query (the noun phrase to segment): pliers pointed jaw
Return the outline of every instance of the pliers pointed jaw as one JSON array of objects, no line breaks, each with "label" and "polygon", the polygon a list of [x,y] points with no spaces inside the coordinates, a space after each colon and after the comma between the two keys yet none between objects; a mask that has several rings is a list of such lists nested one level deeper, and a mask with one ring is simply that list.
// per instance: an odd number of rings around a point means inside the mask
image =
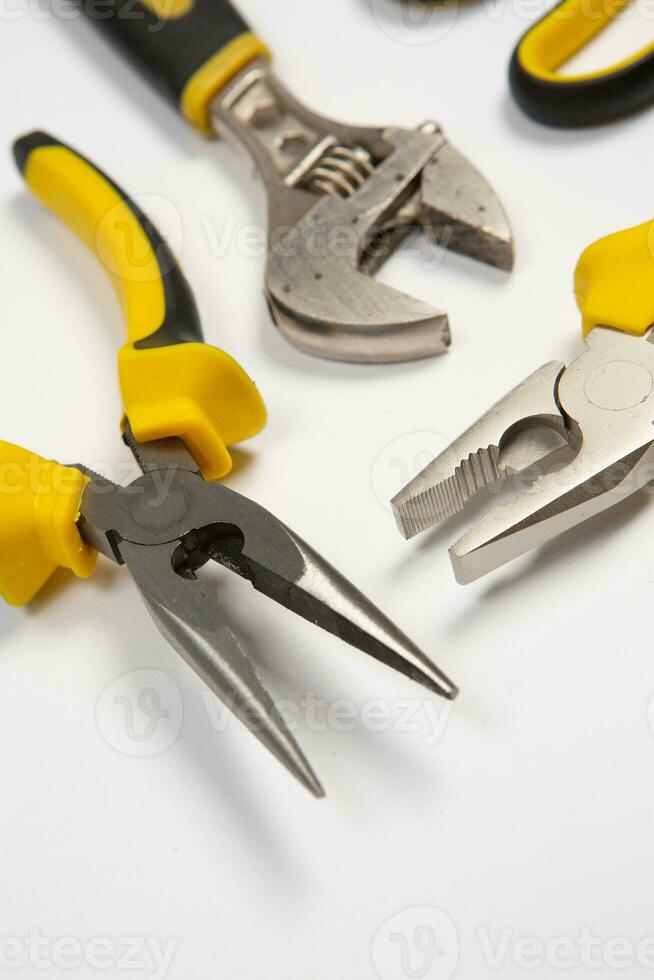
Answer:
[{"label": "pliers pointed jaw", "polygon": [[458,695],[458,689],[409,638],[358,590],[308,545],[292,532],[288,532],[303,558],[304,572],[294,585],[297,594],[294,610],[360,650],[446,699],[452,700]]},{"label": "pliers pointed jaw", "polygon": [[122,558],[132,575],[146,607],[160,632],[210,689],[300,783],[318,799],[325,795],[321,784],[270,695],[260,679],[254,665],[225,620],[213,591],[201,581],[178,574],[174,569],[174,543],[145,546],[122,541],[120,548]]},{"label": "pliers pointed jaw", "polygon": [[295,613],[442,696],[451,699],[457,695],[457,688],[431,661],[427,656],[372,603],[314,550],[272,514],[252,501],[219,484],[212,484],[208,488],[215,502],[215,512],[222,516],[221,526],[233,528],[222,544],[219,537],[206,550],[207,556],[247,578],[256,589]]}]

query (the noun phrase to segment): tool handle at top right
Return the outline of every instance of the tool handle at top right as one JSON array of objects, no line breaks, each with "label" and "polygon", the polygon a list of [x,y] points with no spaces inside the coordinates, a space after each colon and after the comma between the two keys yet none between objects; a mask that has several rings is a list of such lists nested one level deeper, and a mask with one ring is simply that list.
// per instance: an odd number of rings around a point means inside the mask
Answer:
[{"label": "tool handle at top right", "polygon": [[509,70],[510,87],[515,100],[527,115],[539,122],[558,127],[582,127],[604,123],[639,109],[654,100],[654,44],[648,45],[622,61],[599,70],[582,73],[564,74],[559,70],[610,24],[630,0],[563,0],[525,33],[514,51]]},{"label": "tool handle at top right", "polygon": [[637,336],[643,336],[654,323],[654,220],[605,237],[591,245],[581,255],[575,271],[574,286],[577,303],[582,314],[583,332],[584,337],[596,326],[606,326]]},{"label": "tool handle at top right", "polygon": [[83,0],[82,8],[98,27],[156,87],[165,98],[176,106],[190,123],[205,133],[210,133],[209,110],[211,101],[234,76],[257,57],[270,57],[267,47],[251,30],[228,0]]}]

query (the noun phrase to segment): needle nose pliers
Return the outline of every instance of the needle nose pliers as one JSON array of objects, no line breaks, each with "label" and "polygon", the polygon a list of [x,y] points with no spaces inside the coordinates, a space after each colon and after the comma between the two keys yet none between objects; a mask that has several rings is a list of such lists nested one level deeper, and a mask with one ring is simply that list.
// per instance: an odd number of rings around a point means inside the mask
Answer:
[{"label": "needle nose pliers", "polygon": [[0,461],[11,476],[12,492],[0,494],[0,592],[10,604],[28,603],[59,565],[84,578],[92,572],[98,552],[128,569],[147,608],[163,636],[276,757],[317,797],[323,789],[234,634],[226,627],[212,586],[202,581],[201,567],[210,559],[250,581],[254,588],[292,611],[445,697],[454,698],[457,689],[430,660],[384,615],[293,531],[262,507],[216,481],[230,470],[231,460],[227,446],[256,434],[266,422],[266,411],[254,383],[229,355],[205,343],[191,290],[165,241],[133,201],[89,161],[47,134],[35,132],[16,141],[13,155],[31,191],[106,259],[126,313],[128,340],[119,353],[118,365],[124,412],[123,437],[139,464],[143,474],[124,488],[82,466],[64,466],[0,441]]}]

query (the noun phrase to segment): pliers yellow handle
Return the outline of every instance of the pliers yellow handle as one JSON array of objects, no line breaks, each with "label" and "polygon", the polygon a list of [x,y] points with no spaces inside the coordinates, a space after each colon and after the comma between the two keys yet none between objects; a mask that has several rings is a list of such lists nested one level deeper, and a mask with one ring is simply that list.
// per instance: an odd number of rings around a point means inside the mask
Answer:
[{"label": "pliers yellow handle", "polygon": [[14,146],[15,159],[32,193],[81,237],[107,268],[121,300],[127,323],[128,342],[120,349],[118,367],[124,410],[136,438],[142,442],[173,436],[182,438],[200,465],[206,479],[219,479],[231,470],[231,459],[226,447],[255,435],[266,422],[265,407],[253,382],[230,355],[203,342],[197,309],[189,286],[177,262],[159,232],[138,207],[115,183],[76,151],[43,133],[36,132],[19,139]]},{"label": "pliers yellow handle", "polygon": [[630,0],[564,0],[527,31],[514,51],[509,72],[511,90],[517,102],[526,113],[536,120],[552,126],[577,127],[600,124],[637,110],[654,100],[654,43],[646,46],[627,58],[598,71],[568,75],[561,74],[560,69],[609,25],[628,4]]},{"label": "pliers yellow handle", "polygon": [[[102,260],[118,292],[126,316],[128,340],[117,356],[124,413],[139,443],[169,437],[181,437],[207,479],[221,478],[232,468],[228,446],[253,436],[266,424],[266,410],[256,386],[235,360],[223,351],[203,343],[200,322],[191,290],[166,242],[136,204],[102,172],[74,150],[45,134],[35,131],[14,143],[14,157],[30,189],[48,208],[69,225]],[[7,442],[0,442],[0,593],[10,603],[20,605],[31,600],[58,565],[70,568],[79,576],[91,574],[95,554],[82,540],[76,527],[81,497],[88,479],[78,470],[45,460]]]},{"label": "pliers yellow handle", "polygon": [[651,285],[654,274],[654,222],[651,221],[605,237],[589,246],[582,254],[575,269],[574,284],[575,297],[582,316],[582,329],[584,338],[596,327],[607,327],[635,336],[644,336],[654,324],[654,294]]}]

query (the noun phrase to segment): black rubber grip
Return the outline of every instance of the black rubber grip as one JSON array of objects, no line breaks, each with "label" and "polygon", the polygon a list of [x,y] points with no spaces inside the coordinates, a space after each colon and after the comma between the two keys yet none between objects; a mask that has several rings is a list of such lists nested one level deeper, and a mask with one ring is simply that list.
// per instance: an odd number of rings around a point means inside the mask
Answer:
[{"label": "black rubber grip", "polygon": [[[148,336],[133,343],[136,349],[158,348],[191,342],[203,342],[203,334],[199,315],[191,289],[168,245],[154,224],[122,188],[86,157],[73,148],[44,132],[33,131],[16,140],[12,146],[14,158],[18,168],[29,184],[29,176],[26,172],[33,152],[53,148],[63,148],[84,162],[94,172],[98,179],[105,181],[128,207],[150,243],[159,268],[164,294],[165,316],[158,328]],[[57,172],[53,172],[52,183],[60,179]],[[33,191],[38,195],[38,190],[32,187]]]},{"label": "black rubber grip", "polygon": [[[250,31],[247,24],[227,0],[191,0],[188,11],[180,16],[159,15],[136,0],[80,0],[81,6],[89,17],[154,85],[171,102],[178,106],[185,87],[193,75],[235,38]],[[173,0],[161,0],[154,7],[173,9]]]},{"label": "black rubber grip", "polygon": [[654,51],[649,52],[640,59],[616,71],[577,81],[567,81],[563,75],[560,81],[548,81],[532,75],[525,68],[520,59],[520,48],[526,37],[545,19],[554,16],[551,11],[524,35],[513,54],[509,70],[509,82],[514,99],[526,114],[537,121],[553,127],[576,128],[603,124],[641,109],[654,101]]}]

